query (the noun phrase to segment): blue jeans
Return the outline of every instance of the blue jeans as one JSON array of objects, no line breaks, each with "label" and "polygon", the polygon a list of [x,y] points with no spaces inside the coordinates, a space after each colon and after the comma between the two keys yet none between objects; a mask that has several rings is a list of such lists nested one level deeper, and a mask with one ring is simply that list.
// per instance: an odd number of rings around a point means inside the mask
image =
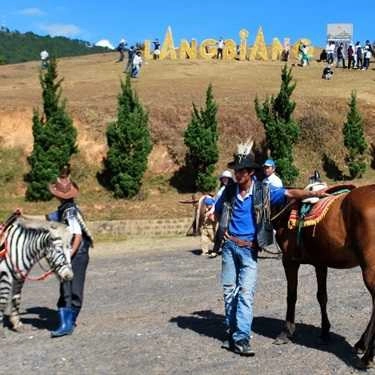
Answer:
[{"label": "blue jeans", "polygon": [[222,283],[224,292],[224,296],[226,323],[229,330],[232,335],[232,339],[236,342],[244,339],[250,340],[252,320],[253,320],[253,303],[256,286],[257,270],[257,250],[238,246],[234,242],[227,240],[224,244],[222,252]]}]

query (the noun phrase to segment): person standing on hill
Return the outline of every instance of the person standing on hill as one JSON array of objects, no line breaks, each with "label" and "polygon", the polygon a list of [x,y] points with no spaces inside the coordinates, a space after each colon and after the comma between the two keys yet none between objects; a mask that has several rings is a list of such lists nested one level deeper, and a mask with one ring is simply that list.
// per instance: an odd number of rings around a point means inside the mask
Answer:
[{"label": "person standing on hill", "polygon": [[355,62],[354,57],[355,53],[354,51],[353,44],[350,44],[347,51],[348,57],[348,69],[354,68],[355,66]]},{"label": "person standing on hill", "polygon": [[153,44],[153,59],[155,60],[159,60],[160,56],[160,50],[161,46],[160,42],[158,38],[157,38],[152,42]]},{"label": "person standing on hill", "polygon": [[327,63],[329,64],[333,64],[334,60],[335,47],[335,43],[332,41],[330,41],[327,46]]},{"label": "person standing on hill", "polygon": [[363,66],[363,53],[361,45],[359,41],[358,41],[355,46],[356,62],[356,67],[357,69],[361,69]]},{"label": "person standing on hill", "polygon": [[225,43],[222,37],[221,37],[217,43],[217,50],[216,59],[219,59],[219,57],[222,61],[223,57],[223,52],[225,45]]},{"label": "person standing on hill", "polygon": [[49,61],[49,53],[44,49],[40,54],[41,63],[41,67],[42,69],[46,69],[48,67]]},{"label": "person standing on hill", "polygon": [[120,53],[119,60],[118,58],[117,62],[122,62],[124,60],[126,47],[127,43],[126,43],[125,39],[121,39],[119,43],[119,44],[116,49]]},{"label": "person standing on hill", "polygon": [[365,47],[363,56],[364,56],[363,62],[363,66],[362,70],[368,70],[370,65],[370,62],[372,55],[370,46],[366,45]]},{"label": "person standing on hill", "polygon": [[341,63],[343,68],[346,68],[344,52],[344,46],[341,42],[337,50],[337,60],[336,67],[338,68],[340,65],[340,61]]}]

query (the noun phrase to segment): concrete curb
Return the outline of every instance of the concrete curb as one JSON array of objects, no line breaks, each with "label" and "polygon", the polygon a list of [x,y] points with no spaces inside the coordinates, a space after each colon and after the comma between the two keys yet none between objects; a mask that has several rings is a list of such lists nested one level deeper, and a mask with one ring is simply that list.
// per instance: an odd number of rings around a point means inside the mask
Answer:
[{"label": "concrete curb", "polygon": [[97,235],[102,236],[112,236],[116,237],[135,236],[159,236],[182,235],[186,234],[192,222],[192,217],[182,217],[184,218],[166,219],[159,219],[149,220],[145,219],[137,220],[125,220],[103,221],[96,221],[88,222],[88,226],[94,237]]}]

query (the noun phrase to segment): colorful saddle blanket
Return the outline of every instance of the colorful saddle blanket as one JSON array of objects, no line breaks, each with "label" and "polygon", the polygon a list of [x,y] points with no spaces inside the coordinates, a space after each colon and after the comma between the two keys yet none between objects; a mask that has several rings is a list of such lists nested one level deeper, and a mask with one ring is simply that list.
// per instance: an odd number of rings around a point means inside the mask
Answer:
[{"label": "colorful saddle blanket", "polygon": [[356,187],[353,185],[337,185],[339,186],[330,187],[325,190],[326,193],[332,194],[332,195],[322,199],[313,205],[305,204],[301,206],[298,201],[292,208],[289,218],[288,225],[289,229],[293,229],[299,227],[304,227],[313,226],[317,224],[324,218],[328,211],[330,207],[334,202],[337,199],[343,195],[341,194],[347,194]]}]

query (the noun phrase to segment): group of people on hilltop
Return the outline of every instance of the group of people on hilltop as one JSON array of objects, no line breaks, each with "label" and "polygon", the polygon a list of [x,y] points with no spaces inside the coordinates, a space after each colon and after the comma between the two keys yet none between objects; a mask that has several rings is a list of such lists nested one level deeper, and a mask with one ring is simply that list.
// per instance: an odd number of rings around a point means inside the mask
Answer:
[{"label": "group of people on hilltop", "polygon": [[352,42],[347,45],[342,42],[338,43],[334,41],[329,41],[325,49],[322,50],[320,57],[320,62],[327,62],[327,66],[324,68],[322,78],[327,79],[331,79],[333,72],[333,65],[336,61],[336,68],[350,69],[369,70],[371,58],[375,55],[374,46],[367,39],[363,47],[359,41],[354,44]]},{"label": "group of people on hilltop", "polygon": [[127,48],[127,43],[125,39],[121,39],[116,49],[120,53],[119,58],[116,62],[123,62],[125,58],[125,53],[127,51],[128,57],[124,71],[125,73],[129,73],[132,78],[136,78],[139,76],[140,72],[143,62],[142,56],[141,49],[134,46],[133,45]]}]

